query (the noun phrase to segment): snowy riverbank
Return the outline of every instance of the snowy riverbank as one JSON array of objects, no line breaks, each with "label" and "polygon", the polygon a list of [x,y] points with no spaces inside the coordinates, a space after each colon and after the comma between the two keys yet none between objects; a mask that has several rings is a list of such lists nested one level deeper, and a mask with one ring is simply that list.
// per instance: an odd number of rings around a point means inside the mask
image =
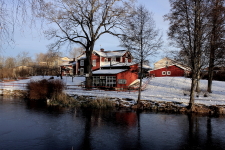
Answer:
[{"label": "snowy riverbank", "polygon": [[[144,100],[172,102],[179,102],[184,104],[182,105],[188,105],[189,100],[189,96],[184,96],[189,94],[191,80],[189,78],[177,77],[159,77],[157,78],[153,78],[147,86],[146,90],[142,91],[142,95],[141,99]],[[138,91],[132,92],[119,92],[115,91],[93,90],[88,91],[83,89],[80,85],[85,79],[84,77],[74,77],[72,82],[72,77],[63,77],[63,82],[69,87],[64,91],[70,95],[80,95],[91,96],[106,97],[125,98],[137,100]],[[212,89],[213,93],[208,93],[206,92],[207,84],[207,80],[201,80],[200,88],[201,86],[201,91],[196,98],[195,103],[201,104],[209,106],[214,105],[225,105],[225,82],[219,81],[213,81]],[[30,80],[34,80],[49,79],[49,76],[41,77],[43,76],[35,76],[28,79],[21,80],[9,82],[0,82],[0,89],[11,90],[26,90],[26,83],[30,81]],[[60,77],[53,77],[56,79],[60,79]],[[206,93],[208,97],[203,97]]]}]

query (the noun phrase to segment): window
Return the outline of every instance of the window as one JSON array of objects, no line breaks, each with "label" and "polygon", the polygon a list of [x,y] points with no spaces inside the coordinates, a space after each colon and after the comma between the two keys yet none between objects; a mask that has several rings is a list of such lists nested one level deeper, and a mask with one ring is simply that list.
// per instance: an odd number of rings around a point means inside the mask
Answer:
[{"label": "window", "polygon": [[112,57],[111,60],[112,62],[116,62],[116,57]]},{"label": "window", "polygon": [[116,77],[114,76],[106,76],[106,86],[111,87],[115,87],[116,85]]},{"label": "window", "polygon": [[162,75],[166,75],[166,71],[162,71]]},{"label": "window", "polygon": [[125,63],[128,63],[128,58],[125,58]]},{"label": "window", "polygon": [[106,58],[105,57],[104,62],[108,62],[108,58]]},{"label": "window", "polygon": [[118,79],[118,84],[126,84],[126,79]]},{"label": "window", "polygon": [[106,79],[106,76],[100,76],[100,79]]},{"label": "window", "polygon": [[92,60],[92,63],[93,67],[96,67],[96,60]]},{"label": "window", "polygon": [[95,86],[99,86],[100,82],[100,80],[99,76],[93,76],[93,85]]},{"label": "window", "polygon": [[167,71],[167,75],[171,75],[171,71]]},{"label": "window", "polygon": [[84,60],[80,60],[80,66],[84,66]]},{"label": "window", "polygon": [[111,87],[115,87],[116,85],[116,77],[114,76],[93,76],[93,85],[96,86],[101,86],[106,87],[104,86]]},{"label": "window", "polygon": [[80,68],[80,75],[83,75],[84,73],[84,68]]},{"label": "window", "polygon": [[120,62],[123,62],[123,57],[120,57]]}]

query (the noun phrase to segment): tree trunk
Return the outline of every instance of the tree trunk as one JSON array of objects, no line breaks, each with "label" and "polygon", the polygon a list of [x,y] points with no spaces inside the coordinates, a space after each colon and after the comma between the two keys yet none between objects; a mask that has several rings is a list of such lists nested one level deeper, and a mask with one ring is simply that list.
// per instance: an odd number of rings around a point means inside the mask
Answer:
[{"label": "tree trunk", "polygon": [[213,68],[209,67],[208,76],[208,84],[207,91],[210,93],[212,93],[212,87],[213,73]]},{"label": "tree trunk", "polygon": [[91,60],[94,44],[95,43],[92,43],[89,49],[86,49],[86,53],[87,63],[87,73],[85,85],[85,88],[89,88],[88,89],[92,88],[92,60]]},{"label": "tree trunk", "polygon": [[197,80],[195,76],[196,75],[192,75],[191,91],[190,95],[190,99],[188,108],[191,110],[193,109],[194,105],[195,95],[195,91],[197,83]]},{"label": "tree trunk", "polygon": [[140,75],[140,82],[139,86],[138,95],[137,103],[140,104],[141,95],[142,81],[142,77],[143,75],[142,74],[143,70],[142,72],[142,67],[143,61],[141,60],[140,66],[141,64]]},{"label": "tree trunk", "polygon": [[[213,75],[213,71],[215,59],[215,54],[216,48],[215,44],[216,40],[218,40],[217,36],[216,35],[217,18],[218,18],[217,13],[214,12],[212,16],[213,18],[213,27],[211,32],[211,36],[210,49],[209,63],[208,78],[208,84],[207,91],[210,93],[212,93],[212,85]],[[216,6],[217,8],[218,2],[217,0],[215,8]]]},{"label": "tree trunk", "polygon": [[200,72],[199,70],[197,77],[196,90],[197,93],[201,92],[200,91]]}]

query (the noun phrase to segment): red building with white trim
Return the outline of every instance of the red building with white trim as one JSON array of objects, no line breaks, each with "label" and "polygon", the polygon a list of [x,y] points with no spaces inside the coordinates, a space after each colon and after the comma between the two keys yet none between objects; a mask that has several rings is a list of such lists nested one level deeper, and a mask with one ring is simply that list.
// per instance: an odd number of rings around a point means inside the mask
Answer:
[{"label": "red building with white trim", "polygon": [[123,63],[119,63],[119,64],[108,66],[103,67],[100,69],[92,72],[93,74],[93,86],[102,87],[111,87],[117,89],[123,88],[127,88],[130,84],[138,78],[138,64],[130,63],[127,64]]},{"label": "red building with white trim", "polygon": [[[92,61],[92,71],[97,70],[106,65],[121,63],[131,63],[133,58],[130,52],[126,50],[107,51],[105,51],[103,50],[105,49],[102,49],[99,51],[94,50],[91,57]],[[87,73],[87,64],[85,51],[82,55],[77,58],[77,62],[75,68],[76,71],[74,72],[78,75],[83,75]]]},{"label": "red building with white trim", "polygon": [[188,68],[183,67],[180,65],[175,64],[177,65],[172,65],[160,68],[154,70],[150,70],[149,72],[151,77],[152,76],[158,77],[173,76],[186,76],[190,73],[190,69]]}]

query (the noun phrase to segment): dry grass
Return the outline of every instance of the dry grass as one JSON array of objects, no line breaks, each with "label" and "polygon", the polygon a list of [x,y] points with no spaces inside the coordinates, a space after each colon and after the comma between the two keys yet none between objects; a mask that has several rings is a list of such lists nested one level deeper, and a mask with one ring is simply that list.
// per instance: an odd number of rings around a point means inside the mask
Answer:
[{"label": "dry grass", "polygon": [[51,101],[50,99],[50,104],[53,105],[57,105],[65,107],[79,107],[80,105],[80,104],[77,100],[72,97],[69,97],[67,94],[63,93],[57,94],[59,93],[55,93],[52,97]]},{"label": "dry grass", "polygon": [[104,109],[109,108],[111,108],[115,106],[114,102],[109,100],[109,98],[103,97],[98,97],[95,99],[90,99],[87,101],[83,103],[82,102],[82,107],[98,108]]}]

